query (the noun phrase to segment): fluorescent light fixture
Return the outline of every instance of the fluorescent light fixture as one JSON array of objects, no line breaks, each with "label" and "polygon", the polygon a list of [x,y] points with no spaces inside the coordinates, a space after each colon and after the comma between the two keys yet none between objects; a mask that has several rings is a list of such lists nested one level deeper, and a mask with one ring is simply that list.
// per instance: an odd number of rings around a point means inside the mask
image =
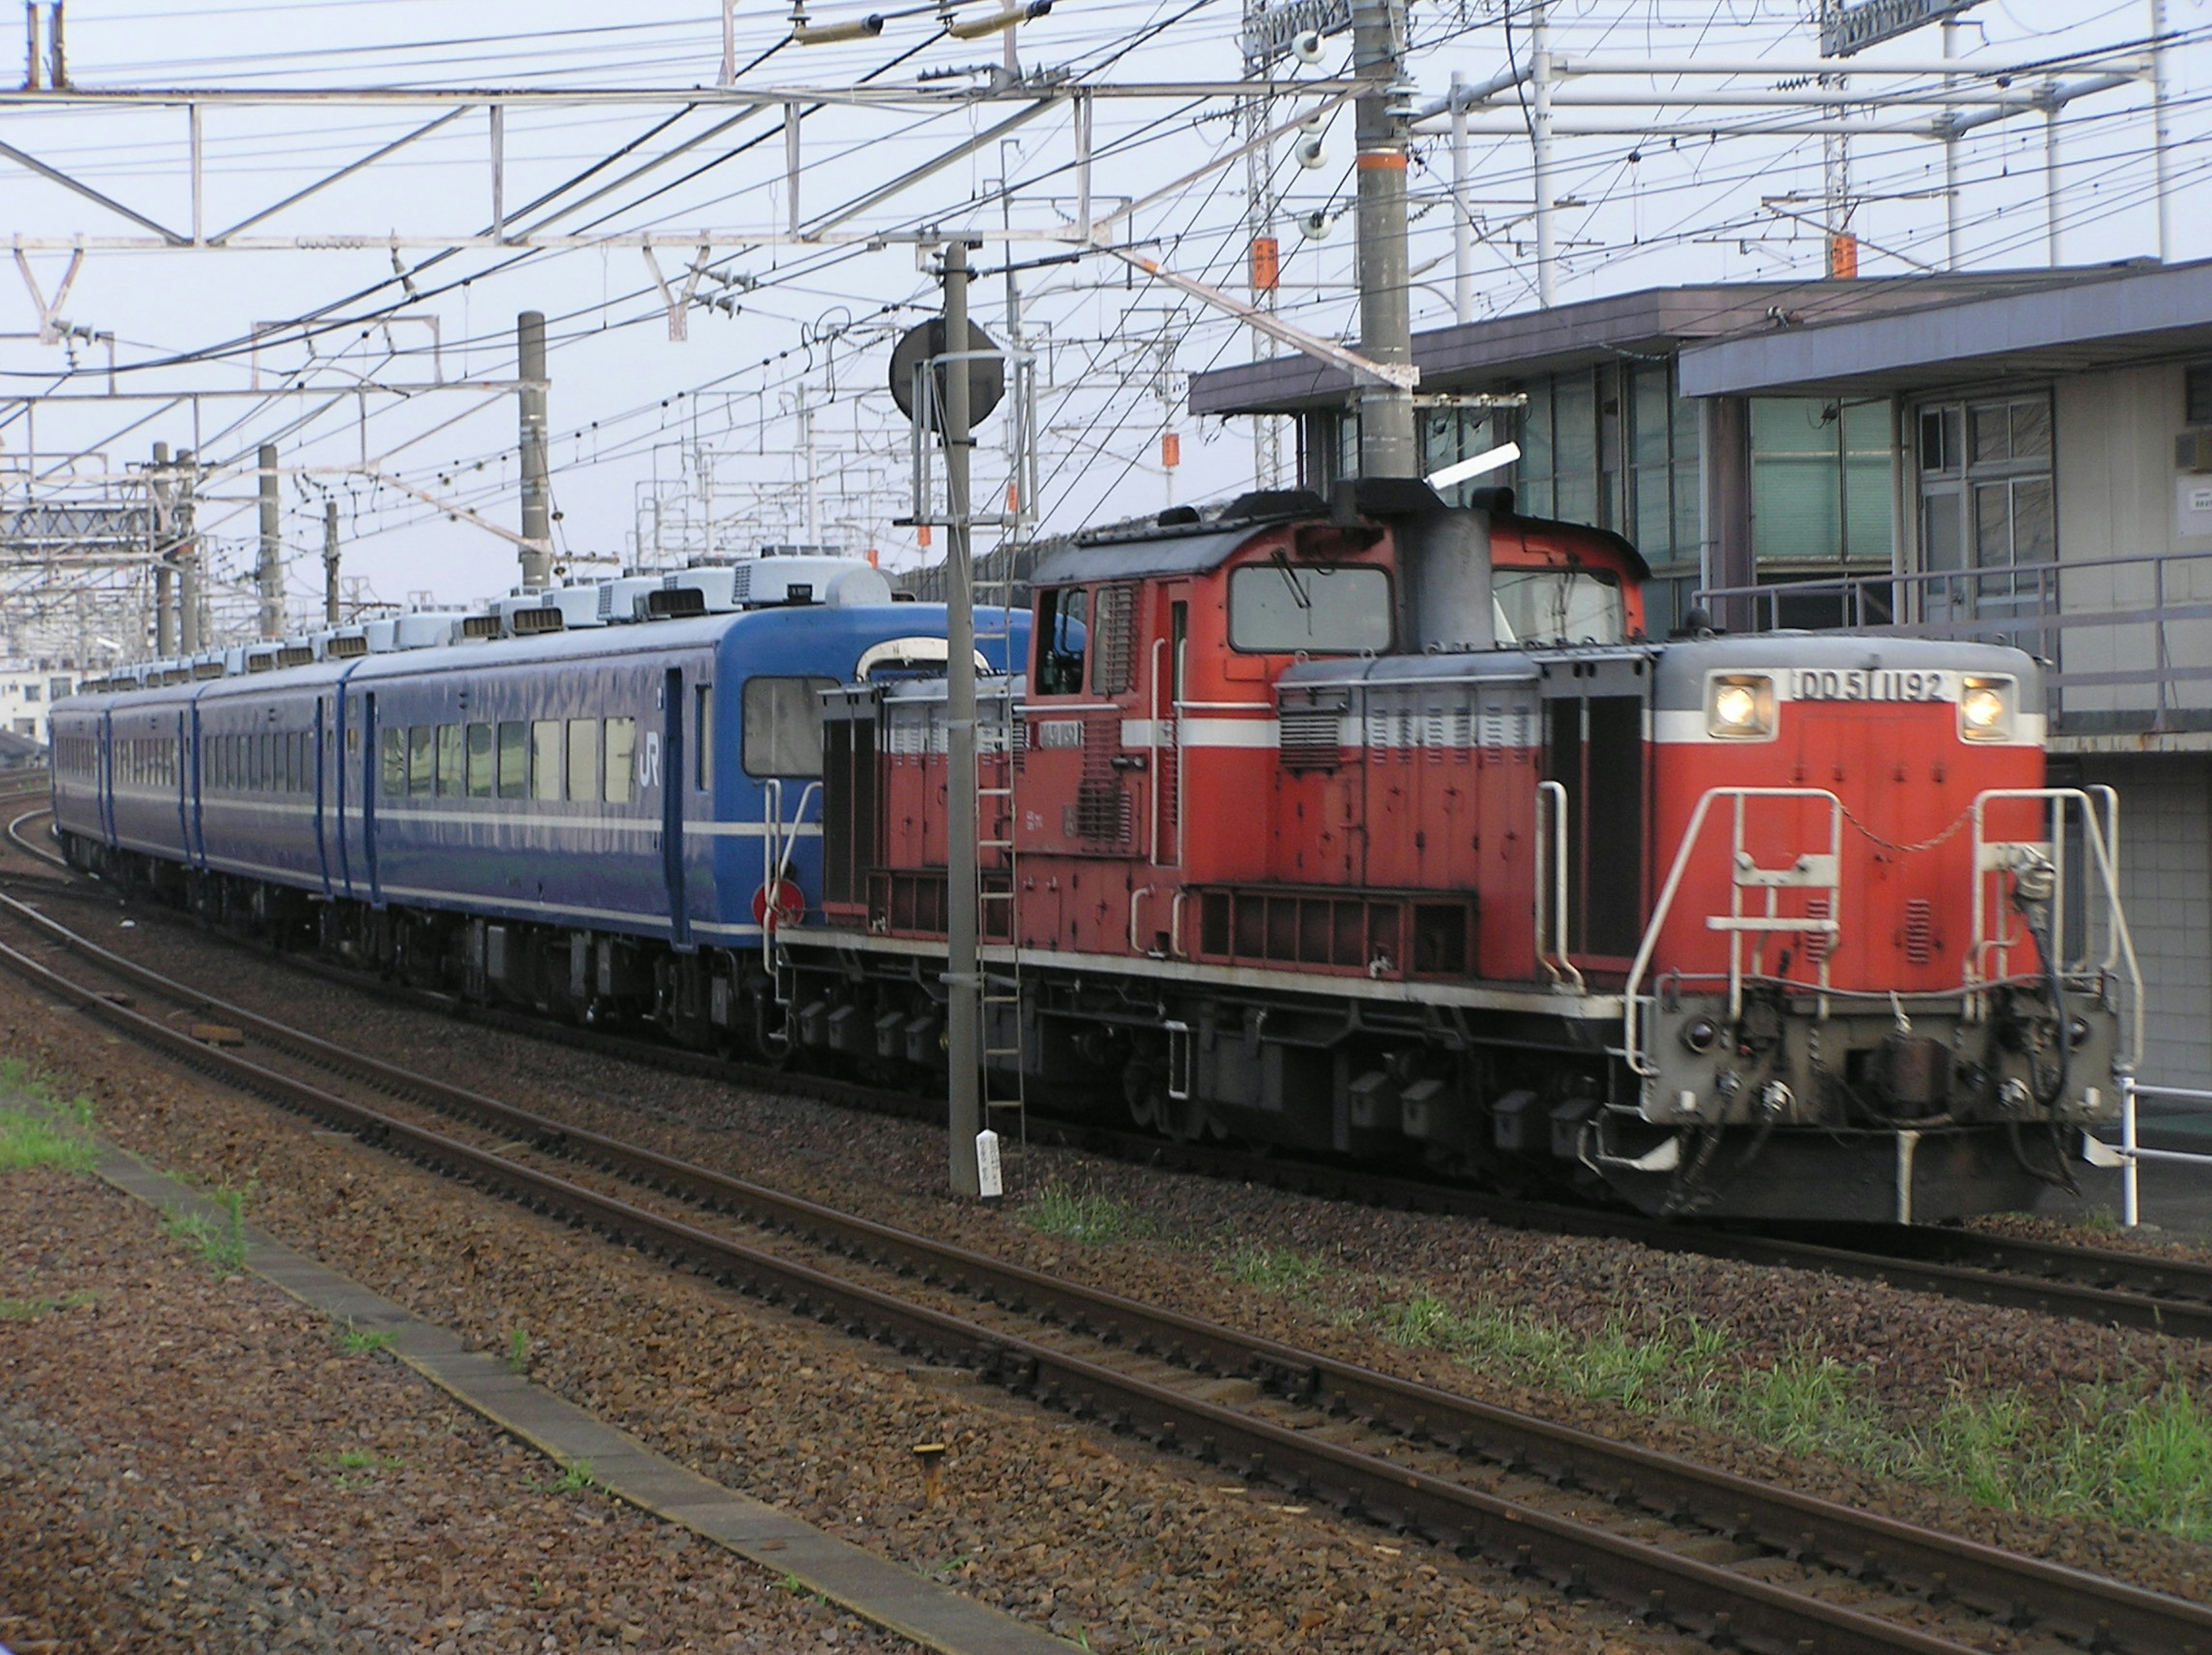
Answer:
[{"label": "fluorescent light fixture", "polygon": [[1476,455],[1453,464],[1429,475],[1425,480],[1431,488],[1443,490],[1510,464],[1522,457],[1518,443],[1508,442]]},{"label": "fluorescent light fixture", "polygon": [[946,23],[946,33],[953,38],[964,40],[979,39],[1012,28],[1024,22],[1042,17],[1051,11],[1054,0],[1027,0],[1027,3],[1015,5],[993,15],[980,19]]}]

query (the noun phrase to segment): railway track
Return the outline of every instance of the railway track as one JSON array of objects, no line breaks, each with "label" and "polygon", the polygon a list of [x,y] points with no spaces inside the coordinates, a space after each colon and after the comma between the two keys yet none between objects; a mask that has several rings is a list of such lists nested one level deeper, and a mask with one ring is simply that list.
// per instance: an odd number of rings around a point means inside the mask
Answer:
[{"label": "railway track", "polygon": [[[1627,1213],[1518,1200],[1431,1181],[1159,1138],[1089,1124],[1037,1117],[1030,1128],[1037,1141],[1173,1170],[1379,1207],[1468,1217],[1512,1228],[1632,1241],[1660,1250],[1692,1252],[1753,1264],[1807,1269],[1949,1298],[2180,1337],[2212,1338],[2212,1265],[2147,1254],[1988,1235],[1966,1229],[1869,1226],[1824,1227],[1817,1237],[1769,1229],[1663,1223]],[[830,1076],[751,1065],[599,1030],[582,1030],[502,1008],[473,1006],[451,995],[393,983],[311,958],[289,957],[288,964],[349,988],[538,1039],[708,1080],[749,1084],[866,1111],[933,1119],[935,1100]],[[45,812],[33,810],[11,818],[6,833],[18,849],[66,870],[66,861],[23,827]]]},{"label": "railway track", "polygon": [[[2105,1650],[2156,1655],[2212,1651],[2212,1609],[1604,1439],[1004,1262],[787,1196],[421,1075],[209,996],[112,952],[26,904],[0,897],[0,916],[82,968],[66,975],[17,946],[0,945],[0,960],[44,991],[188,1066],[455,1177],[649,1251],[786,1308],[1208,1463],[1264,1498],[1327,1506],[1573,1595],[1601,1595],[1655,1626],[1688,1631],[1724,1648],[1940,1655],[1986,1646],[2001,1629],[2010,1650]],[[142,994],[225,1022],[246,1044],[216,1047],[132,1003]]]}]

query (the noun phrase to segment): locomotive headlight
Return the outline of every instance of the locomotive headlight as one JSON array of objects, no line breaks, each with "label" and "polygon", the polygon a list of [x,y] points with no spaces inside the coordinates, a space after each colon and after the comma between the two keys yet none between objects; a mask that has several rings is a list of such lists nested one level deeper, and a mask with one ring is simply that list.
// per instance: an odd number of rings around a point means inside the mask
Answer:
[{"label": "locomotive headlight", "polygon": [[1716,675],[1707,682],[1707,725],[1710,736],[1728,739],[1761,739],[1771,736],[1774,730],[1774,694],[1772,678],[1765,675]]},{"label": "locomotive headlight", "polygon": [[2013,681],[2008,678],[1968,677],[1963,681],[1959,705],[1960,733],[1963,739],[1972,741],[2002,741],[2010,738],[2013,729]]}]

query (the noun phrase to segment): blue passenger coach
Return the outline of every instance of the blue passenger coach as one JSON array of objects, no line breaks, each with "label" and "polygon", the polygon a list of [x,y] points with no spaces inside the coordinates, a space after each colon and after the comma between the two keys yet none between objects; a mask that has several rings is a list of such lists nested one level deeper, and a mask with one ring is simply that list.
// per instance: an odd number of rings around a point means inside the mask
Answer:
[{"label": "blue passenger coach", "polygon": [[[77,865],[144,879],[204,913],[381,964],[404,976],[593,1018],[615,1010],[711,1031],[757,1010],[763,923],[819,922],[822,692],[859,678],[943,668],[946,617],[941,605],[790,603],[724,613],[576,628],[543,619],[544,632],[340,656],[203,678],[185,665],[94,687],[54,709],[56,825]],[[550,608],[453,621],[458,633],[560,612]]]}]

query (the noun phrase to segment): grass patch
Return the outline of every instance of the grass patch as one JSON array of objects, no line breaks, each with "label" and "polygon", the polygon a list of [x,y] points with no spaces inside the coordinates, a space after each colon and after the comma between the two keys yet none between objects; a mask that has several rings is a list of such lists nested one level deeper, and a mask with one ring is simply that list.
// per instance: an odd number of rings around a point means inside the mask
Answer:
[{"label": "grass patch", "polygon": [[1819,1453],[1873,1472],[1958,1493],[1987,1506],[2089,1519],[2166,1532],[2190,1541],[2212,1541],[2212,1413],[2181,1383],[2082,1388],[2058,1411],[2014,1392],[1986,1393],[1963,1382],[1931,1420],[1897,1420],[1881,1406],[1864,1371],[1834,1360],[1808,1342],[1766,1363],[1751,1363],[1720,1333],[1690,1319],[1633,1330],[1616,1321],[1586,1334],[1531,1312],[1484,1305],[1463,1311],[1425,1294],[1364,1312],[1364,1323],[1400,1345],[1443,1351],[1466,1365],[1519,1385],[1686,1420],[1798,1454]]},{"label": "grass patch", "polygon": [[165,1234],[194,1250],[220,1275],[236,1275],[243,1270],[250,1244],[245,1232],[244,1209],[255,1181],[250,1177],[246,1186],[238,1189],[224,1184],[209,1196],[219,1209],[219,1216],[212,1220],[204,1214],[177,1208],[167,1209],[162,1226]]},{"label": "grass patch", "polygon": [[1023,1221],[1038,1232],[1086,1244],[1097,1244],[1130,1238],[1146,1232],[1146,1225],[1130,1208],[1095,1190],[1079,1190],[1056,1183],[1046,1187],[1021,1208]]},{"label": "grass patch", "polygon": [[62,1295],[31,1299],[0,1298],[0,1321],[28,1321],[52,1311],[81,1308],[96,1303],[96,1295],[89,1291],[81,1291]]},{"label": "grass patch", "polygon": [[341,1349],[348,1354],[361,1354],[385,1350],[392,1347],[396,1340],[396,1333],[387,1330],[373,1331],[359,1329],[349,1320],[338,1340]]},{"label": "grass patch", "polygon": [[58,1096],[52,1075],[18,1056],[0,1056],[0,1092],[32,1099],[32,1105],[0,1104],[0,1172],[46,1166],[79,1173],[89,1171],[96,1161],[99,1148],[90,1137],[94,1110],[89,1098],[82,1095],[65,1099]]},{"label": "grass patch", "polygon": [[601,1486],[593,1473],[589,1459],[579,1458],[565,1464],[561,1476],[554,1485],[555,1492],[565,1494],[580,1494],[591,1491]]},{"label": "grass patch", "polygon": [[510,1371],[519,1375],[526,1373],[530,1362],[530,1338],[526,1329],[517,1328],[511,1332],[504,1358],[505,1364]]},{"label": "grass patch", "polygon": [[399,1469],[404,1463],[398,1455],[380,1455],[370,1450],[349,1449],[338,1452],[332,1460],[337,1472],[334,1481],[338,1488],[350,1489],[373,1486],[383,1472]]},{"label": "grass patch", "polygon": [[1293,1298],[1313,1291],[1331,1275],[1333,1267],[1318,1257],[1301,1254],[1292,1250],[1249,1243],[1239,1244],[1220,1268],[1236,1281]]}]

